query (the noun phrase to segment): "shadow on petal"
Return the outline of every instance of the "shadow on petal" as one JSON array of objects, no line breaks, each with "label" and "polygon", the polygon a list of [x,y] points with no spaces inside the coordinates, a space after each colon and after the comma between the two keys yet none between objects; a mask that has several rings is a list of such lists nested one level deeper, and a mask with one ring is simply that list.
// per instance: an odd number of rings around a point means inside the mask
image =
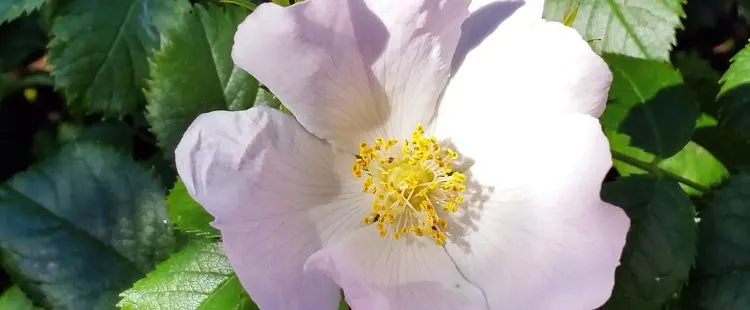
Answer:
[{"label": "shadow on petal", "polygon": [[471,14],[462,25],[462,34],[458,43],[458,46],[454,55],[451,67],[451,71],[455,74],[469,52],[478,46],[517,10],[525,4],[521,1],[513,2],[499,2],[493,2],[471,13]]},{"label": "shadow on petal", "polygon": [[458,161],[454,166],[454,170],[462,173],[466,176],[464,198],[464,203],[459,206],[459,211],[454,214],[445,214],[442,218],[449,222],[446,233],[448,241],[456,245],[467,253],[471,252],[470,244],[463,238],[470,233],[469,232],[478,230],[480,228],[476,225],[486,204],[492,196],[495,190],[494,186],[486,186],[479,183],[473,176],[471,169],[475,162],[474,159],[465,156],[459,151],[450,139],[445,139],[440,144],[444,147],[451,149],[459,153],[459,157]]}]

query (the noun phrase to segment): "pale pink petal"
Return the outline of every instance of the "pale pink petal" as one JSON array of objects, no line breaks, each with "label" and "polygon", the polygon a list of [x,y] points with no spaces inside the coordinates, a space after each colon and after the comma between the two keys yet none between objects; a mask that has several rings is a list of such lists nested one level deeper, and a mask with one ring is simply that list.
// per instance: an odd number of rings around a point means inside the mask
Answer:
[{"label": "pale pink petal", "polygon": [[397,138],[407,136],[414,130],[418,121],[427,125],[436,111],[436,102],[448,81],[451,60],[460,34],[460,24],[468,14],[468,0],[308,0],[285,8],[269,3],[261,5],[238,28],[232,53],[235,63],[270,88],[294,114],[302,125],[314,134],[349,152],[355,152],[360,142],[371,141],[377,136]]},{"label": "pale pink petal", "polygon": [[462,207],[463,212],[448,229],[452,235],[445,247],[463,275],[484,292],[492,309],[572,309],[595,309],[609,298],[614,282],[614,277],[629,226],[629,220],[621,209],[601,202],[599,194],[602,181],[611,164],[608,144],[596,119],[585,114],[560,114],[556,115],[520,115],[510,118],[479,117],[470,122],[452,124],[459,127],[437,129],[452,133],[452,143],[465,159],[468,179],[467,201]]},{"label": "pale pink petal", "polygon": [[339,299],[339,288],[321,273],[303,271],[304,261],[327,243],[353,230],[369,206],[369,197],[364,194],[350,172],[353,156],[334,153],[331,146],[308,133],[291,117],[269,107],[257,107],[239,112],[218,111],[200,115],[188,129],[175,152],[177,170],[193,198],[217,219],[212,224],[221,230],[226,252],[244,287],[262,309],[279,309],[322,310],[335,309]]},{"label": "pale pink petal", "polygon": [[[575,30],[558,23],[542,21],[541,15],[535,20],[529,18],[528,4],[519,8],[515,2],[494,2],[472,12],[462,27],[463,32],[453,65],[456,72],[448,85],[440,107],[440,114],[464,115],[469,111],[476,113],[498,113],[507,114],[519,111],[538,113],[578,112],[598,117],[604,111],[612,75],[607,65]],[[480,102],[473,98],[487,98]]]},{"label": "pale pink petal", "polygon": [[351,236],[332,246],[328,246],[311,256],[306,265],[306,270],[321,270],[338,283],[343,289],[348,303],[355,310],[429,310],[452,309],[460,310],[469,309],[476,310],[487,309],[487,304],[481,291],[463,278],[443,248],[427,238],[409,238],[398,240],[380,237],[375,227],[365,227],[354,232]]}]

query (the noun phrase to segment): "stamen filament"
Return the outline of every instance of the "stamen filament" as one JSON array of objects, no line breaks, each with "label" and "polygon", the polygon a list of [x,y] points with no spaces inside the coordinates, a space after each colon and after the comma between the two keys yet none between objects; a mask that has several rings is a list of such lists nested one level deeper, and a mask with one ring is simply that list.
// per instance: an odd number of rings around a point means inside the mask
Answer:
[{"label": "stamen filament", "polygon": [[410,235],[420,237],[428,235],[439,245],[445,244],[447,221],[442,217],[458,211],[458,206],[463,203],[466,177],[462,174],[451,169],[452,165],[458,158],[458,154],[452,150],[441,146],[435,137],[424,138],[424,128],[420,124],[409,139],[401,141],[401,148],[392,149],[400,141],[393,139],[376,138],[372,147],[366,143],[360,143],[360,150],[352,169],[354,177],[363,178],[362,191],[372,193],[375,197],[370,214],[362,218],[365,224],[374,224],[381,236],[385,238],[391,230],[394,239],[399,240]]}]

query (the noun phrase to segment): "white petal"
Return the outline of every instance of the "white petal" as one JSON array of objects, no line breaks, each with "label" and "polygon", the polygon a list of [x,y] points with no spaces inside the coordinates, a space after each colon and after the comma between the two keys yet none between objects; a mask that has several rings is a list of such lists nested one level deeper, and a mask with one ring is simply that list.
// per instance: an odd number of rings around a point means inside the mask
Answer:
[{"label": "white petal", "polygon": [[502,20],[514,9],[511,4],[504,4],[504,8],[482,15],[481,9],[473,13],[464,24],[460,46],[453,64],[456,71],[447,88],[440,106],[439,114],[457,114],[466,112],[508,114],[520,111],[535,113],[583,113],[598,117],[604,110],[612,75],[607,65],[589,46],[575,30],[558,23],[544,21],[540,18],[534,22],[524,18],[522,23],[512,20],[516,14],[512,14],[510,22]]},{"label": "white petal", "polygon": [[468,14],[468,0],[308,0],[285,8],[270,4],[262,4],[239,26],[232,53],[235,62],[272,90],[310,132],[349,152],[355,152],[360,142],[370,142],[377,136],[400,138],[409,135],[419,121],[427,125],[435,113],[437,100],[448,81],[451,60],[460,35],[460,24]]},{"label": "white petal", "polygon": [[199,116],[186,132],[175,153],[177,170],[193,198],[217,219],[212,224],[221,230],[226,252],[244,287],[262,309],[333,309],[339,301],[338,287],[321,273],[303,272],[304,261],[325,244],[352,230],[368,210],[369,203],[350,171],[353,156],[334,153],[331,146],[308,133],[292,117],[267,107],[257,107],[238,112],[216,111]]},{"label": "white petal", "polygon": [[466,203],[460,207],[465,212],[456,220],[462,224],[448,226],[452,235],[446,248],[464,276],[484,292],[492,309],[595,309],[610,297],[614,277],[629,226],[629,220],[621,209],[601,202],[599,195],[602,181],[611,164],[608,144],[596,119],[584,114],[561,114],[557,115],[493,119],[496,125],[489,126],[480,119],[462,124],[461,128],[453,128],[452,142],[462,156],[467,156],[469,192]]},{"label": "white petal", "polygon": [[437,245],[429,238],[393,240],[392,238],[381,238],[374,227],[365,227],[358,230],[348,238],[313,255],[306,264],[306,270],[321,270],[338,283],[343,289],[348,303],[354,310],[396,310],[407,309],[411,310],[464,309],[479,310],[487,308],[483,295],[475,286],[467,282],[459,272],[442,247]]}]

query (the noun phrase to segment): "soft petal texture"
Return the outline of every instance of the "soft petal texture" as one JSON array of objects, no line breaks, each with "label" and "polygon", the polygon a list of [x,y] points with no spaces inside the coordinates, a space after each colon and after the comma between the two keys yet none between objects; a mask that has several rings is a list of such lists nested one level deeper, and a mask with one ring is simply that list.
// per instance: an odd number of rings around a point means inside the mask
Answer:
[{"label": "soft petal texture", "polygon": [[621,209],[601,202],[599,194],[604,176],[611,166],[608,143],[596,119],[585,114],[559,114],[555,115],[521,115],[511,118],[477,115],[473,122],[438,123],[438,137],[450,132],[450,141],[465,160],[464,169],[468,169],[467,201],[461,208],[462,214],[453,219],[461,225],[449,225],[451,236],[445,247],[464,276],[484,292],[492,309],[565,310],[595,309],[609,298],[614,282],[614,272],[618,264],[629,226],[629,220]]},{"label": "soft petal texture", "polygon": [[430,310],[451,309],[462,310],[467,309],[476,310],[487,309],[485,298],[479,289],[465,280],[442,247],[438,246],[430,238],[407,238],[394,241],[390,236],[382,239],[374,227],[365,227],[358,230],[348,238],[311,256],[305,267],[306,270],[322,270],[343,288],[348,304],[355,310]]},{"label": "soft petal texture", "polygon": [[349,152],[355,152],[360,142],[370,142],[377,136],[398,138],[408,136],[415,128],[418,121],[427,125],[435,113],[437,100],[449,78],[451,60],[460,35],[460,24],[468,14],[468,0],[308,0],[285,8],[269,3],[260,5],[238,28],[232,53],[235,63],[270,88],[293,113],[304,127],[314,134]]},{"label": "soft petal texture", "polygon": [[333,153],[331,146],[308,133],[291,117],[269,107],[257,107],[244,111],[236,112],[220,111],[204,114],[198,117],[186,132],[175,153],[177,170],[192,196],[216,218],[214,226],[221,230],[225,250],[243,285],[262,309],[277,309],[324,310],[335,309],[339,299],[338,286],[319,272],[303,272],[304,261],[328,242],[352,231],[366,212],[370,202],[350,172],[353,156]]},{"label": "soft petal texture", "polygon": [[[453,63],[455,74],[448,85],[441,103],[439,114],[455,114],[462,113],[460,117],[466,117],[468,113],[487,113],[488,109],[505,114],[521,111],[536,113],[578,112],[598,117],[604,110],[612,75],[606,63],[591,49],[586,41],[573,29],[558,23],[543,21],[538,2],[519,6],[517,2],[499,1],[490,3],[475,10],[462,26],[463,32]],[[489,107],[473,98],[493,98]],[[539,14],[534,21],[533,16]]]}]

